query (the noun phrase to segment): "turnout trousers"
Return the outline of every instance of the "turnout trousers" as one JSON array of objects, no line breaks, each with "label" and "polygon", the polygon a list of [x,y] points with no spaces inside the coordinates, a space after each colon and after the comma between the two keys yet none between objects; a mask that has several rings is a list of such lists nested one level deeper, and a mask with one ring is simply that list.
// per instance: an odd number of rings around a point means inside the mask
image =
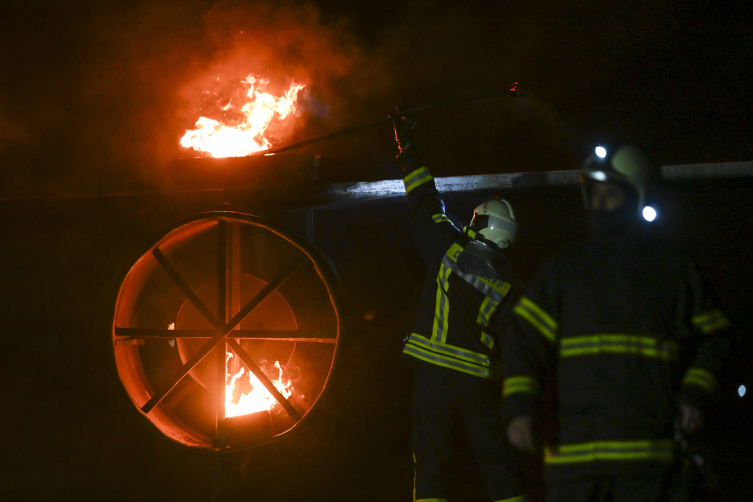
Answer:
[{"label": "turnout trousers", "polygon": [[547,502],[662,502],[666,496],[667,480],[666,476],[642,477],[611,475],[594,477],[590,479],[562,480],[549,484],[547,492]]},{"label": "turnout trousers", "polygon": [[505,439],[501,405],[501,383],[425,363],[418,363],[414,366],[413,377],[412,414],[413,422],[413,444],[416,474],[416,499],[445,499],[449,497],[448,480],[453,476],[449,469],[453,446],[453,435],[458,433],[460,428],[468,440],[475,460],[481,471],[487,495],[494,501],[522,501],[524,491],[514,464],[512,451]]}]

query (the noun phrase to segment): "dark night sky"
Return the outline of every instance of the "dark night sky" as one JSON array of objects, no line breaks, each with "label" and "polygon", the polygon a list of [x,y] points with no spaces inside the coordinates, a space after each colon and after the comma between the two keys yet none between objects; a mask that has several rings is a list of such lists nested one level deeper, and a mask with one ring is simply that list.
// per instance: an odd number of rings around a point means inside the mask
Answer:
[{"label": "dark night sky", "polygon": [[[314,4],[228,1],[46,2],[33,1],[5,3],[0,26],[0,161],[4,176],[0,197],[153,191],[168,188],[170,159],[185,155],[177,141],[196,118],[201,87],[216,74],[234,72],[305,78],[315,96],[330,108],[326,116],[307,115],[292,140],[379,117],[398,101],[417,104],[520,81],[529,94],[522,101],[497,100],[425,114],[421,121],[419,141],[427,159],[439,174],[573,169],[596,141],[636,141],[661,164],[751,160],[749,150],[753,133],[747,82],[753,81],[751,11],[749,2],[679,2],[467,1],[352,2],[323,0]],[[322,166],[324,177],[333,180],[396,177],[388,126],[315,147],[330,162]]]}]

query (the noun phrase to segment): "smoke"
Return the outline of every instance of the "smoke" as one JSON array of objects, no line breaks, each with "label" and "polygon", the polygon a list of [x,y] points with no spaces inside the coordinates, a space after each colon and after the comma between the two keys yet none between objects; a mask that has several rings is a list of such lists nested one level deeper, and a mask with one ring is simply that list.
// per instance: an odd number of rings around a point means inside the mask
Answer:
[{"label": "smoke", "polygon": [[[577,164],[589,129],[644,143],[661,135],[661,121],[682,121],[661,111],[669,102],[692,113],[688,105],[704,95],[704,87],[681,92],[676,75],[705,66],[676,58],[676,51],[692,38],[682,22],[693,19],[688,10],[666,0],[643,6],[627,3],[584,6],[578,2],[419,1],[348,5],[322,0],[318,3],[224,0],[160,0],[120,3],[33,1],[8,5],[0,22],[0,68],[0,161],[5,175],[0,197],[105,193],[167,189],[171,159],[191,154],[180,148],[179,139],[208,108],[228,105],[211,99],[223,86],[239,82],[251,74],[265,76],[279,92],[293,80],[310,85],[302,98],[306,109],[288,138],[298,140],[383,116],[398,102],[416,104],[507,86],[516,80],[527,93],[525,98],[488,100],[426,113],[419,119],[417,142],[438,175],[561,169]],[[330,180],[396,177],[389,124],[316,146],[315,151],[324,155],[323,169]],[[716,109],[735,102],[733,93],[727,98],[715,97]],[[706,76],[695,70],[697,81]]]},{"label": "smoke", "polygon": [[30,5],[9,14],[17,26],[0,34],[6,52],[0,56],[2,65],[9,70],[0,83],[0,159],[6,174],[0,197],[17,197],[43,195],[77,195],[166,189],[169,185],[169,167],[172,159],[186,154],[177,143],[187,128],[192,128],[202,106],[202,90],[213,89],[215,81],[238,82],[253,73],[269,78],[272,86],[286,86],[291,79],[312,84],[308,98],[313,118],[323,119],[341,112],[344,103],[368,92],[344,83],[344,78],[362,56],[349,22],[335,18],[324,21],[315,6],[278,2],[219,2],[163,0],[126,5],[89,3],[78,5]]},{"label": "smoke", "polygon": [[[343,103],[359,101],[358,90],[368,87],[366,83],[356,84],[353,80],[353,67],[364,57],[354,37],[352,25],[344,20],[324,21],[318,9],[309,4],[305,5],[257,3],[219,2],[207,13],[205,28],[208,42],[213,48],[212,57],[206,61],[203,70],[179,90],[184,104],[179,111],[180,118],[190,128],[200,115],[220,120],[227,125],[236,125],[242,119],[239,110],[250,84],[244,82],[252,75],[261,90],[280,97],[293,83],[306,85],[297,102],[300,106],[296,115],[305,116],[303,120],[273,121],[266,135],[277,146],[295,132],[289,125],[305,127],[307,120],[322,121],[331,127],[334,107],[340,120],[348,118],[340,113]],[[184,155],[194,156],[194,151],[184,151]],[[352,85],[342,86],[343,80],[349,80]]]}]

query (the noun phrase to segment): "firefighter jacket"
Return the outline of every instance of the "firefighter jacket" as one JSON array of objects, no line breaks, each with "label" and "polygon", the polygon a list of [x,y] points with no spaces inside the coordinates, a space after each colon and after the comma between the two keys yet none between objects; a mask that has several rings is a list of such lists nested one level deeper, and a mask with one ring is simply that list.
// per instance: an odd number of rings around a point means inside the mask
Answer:
[{"label": "firefighter jacket", "polygon": [[651,241],[638,230],[628,234],[594,237],[565,249],[556,259],[544,265],[514,307],[514,315],[505,353],[504,407],[507,417],[538,414],[542,388],[551,389],[554,405],[554,430],[544,451],[548,474],[562,466],[588,465],[623,471],[639,464],[671,461],[673,452],[672,432],[677,413],[678,399],[701,408],[714,390],[722,358],[729,346],[726,315],[714,305],[693,263],[683,253]]},{"label": "firefighter jacket", "polygon": [[[505,269],[499,272],[502,279],[487,278],[463,272],[458,266],[458,259],[469,241],[477,237],[476,232],[466,226],[461,232],[444,213],[444,204],[436,188],[432,175],[426,167],[409,166],[405,168],[404,184],[412,212],[411,223],[417,250],[427,267],[428,275],[412,332],[406,340],[403,354],[425,362],[487,379],[501,380],[501,359],[496,335],[495,316],[511,291],[511,283],[505,280],[509,275]],[[506,260],[500,250],[499,256],[506,269]]]}]

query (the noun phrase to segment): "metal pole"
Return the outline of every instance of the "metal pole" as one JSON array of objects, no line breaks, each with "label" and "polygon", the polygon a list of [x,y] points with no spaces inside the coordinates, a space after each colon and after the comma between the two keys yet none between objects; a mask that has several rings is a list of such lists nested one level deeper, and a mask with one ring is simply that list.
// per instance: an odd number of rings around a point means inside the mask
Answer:
[{"label": "metal pole", "polygon": [[[214,443],[214,448],[218,451],[224,450],[225,444],[224,418],[225,410],[226,350],[226,342],[224,338],[217,346],[216,365],[216,383],[215,387],[216,393],[216,427]],[[225,326],[227,325],[227,307],[228,269],[227,265],[228,235],[227,220],[218,220],[218,255],[217,271],[218,281],[217,294],[218,298],[217,313],[218,322]],[[222,502],[222,459],[221,455],[216,455],[214,461],[212,483],[212,502]]]},{"label": "metal pole", "polygon": [[[217,316],[220,323],[226,327],[227,321],[228,299],[227,295],[228,287],[228,223],[224,220],[218,220],[218,305]],[[224,417],[225,413],[226,359],[226,339],[217,345],[216,364],[216,427],[215,448],[222,450],[225,446]]]},{"label": "metal pole", "polygon": [[[406,109],[399,112],[399,116],[405,117],[416,113],[440,108],[462,102],[470,102],[495,97],[504,96],[519,97],[523,95],[521,94],[517,82],[511,85],[509,89],[474,93],[461,96]],[[377,119],[329,133],[274,149],[255,152],[248,155],[262,155],[286,152],[295,149],[365,129],[384,123],[389,122],[393,119],[392,115],[388,115]]]}]

